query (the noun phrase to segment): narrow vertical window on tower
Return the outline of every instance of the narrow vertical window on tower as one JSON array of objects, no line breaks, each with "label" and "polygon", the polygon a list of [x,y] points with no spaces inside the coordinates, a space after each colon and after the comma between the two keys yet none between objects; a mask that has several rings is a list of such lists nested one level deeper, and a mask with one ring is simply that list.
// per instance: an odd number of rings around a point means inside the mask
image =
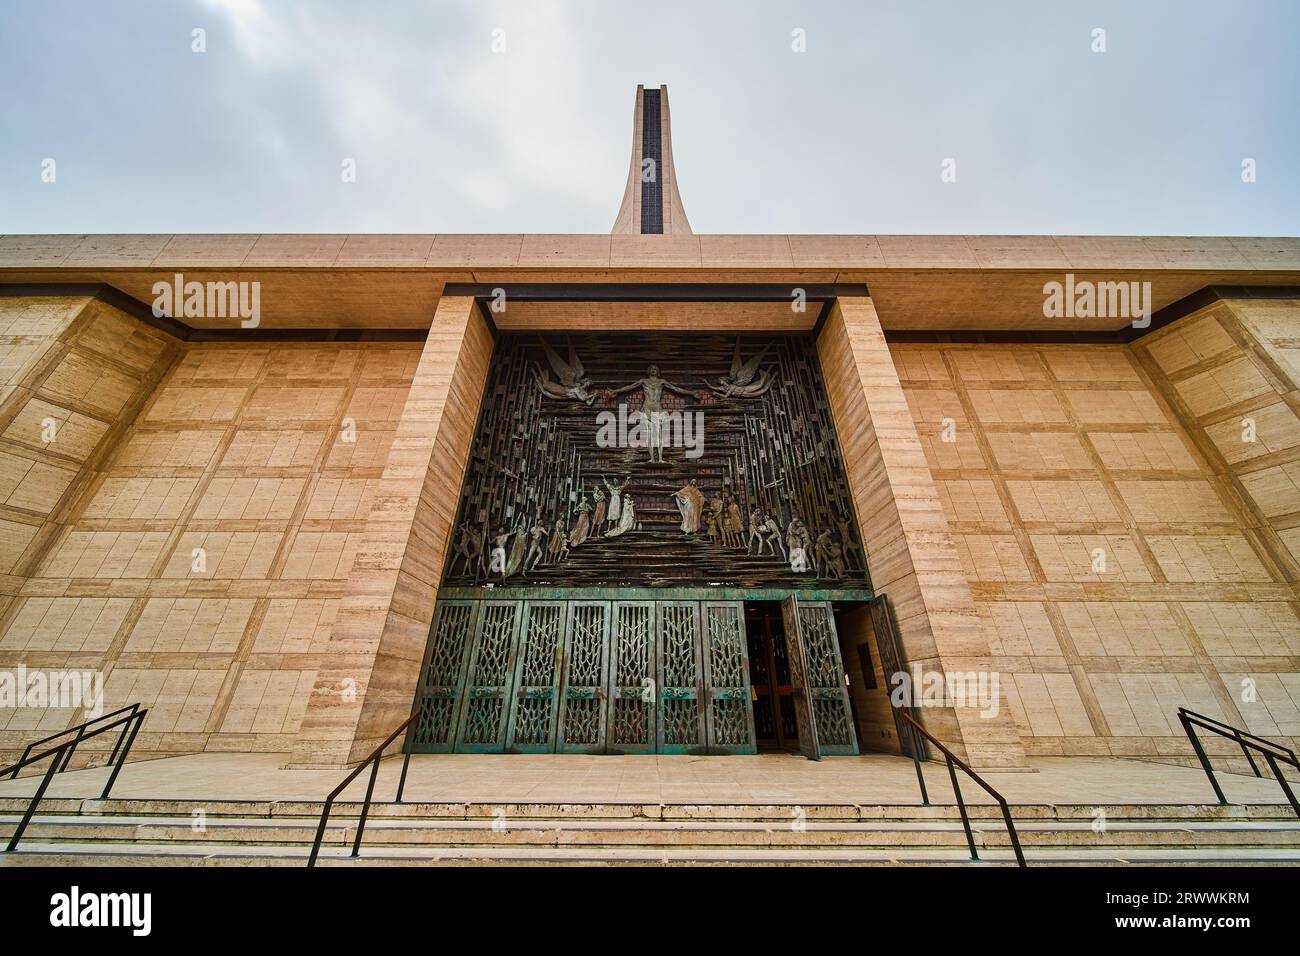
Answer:
[{"label": "narrow vertical window on tower", "polygon": [[643,98],[641,177],[641,234],[663,234],[662,146],[660,90],[645,90]]}]

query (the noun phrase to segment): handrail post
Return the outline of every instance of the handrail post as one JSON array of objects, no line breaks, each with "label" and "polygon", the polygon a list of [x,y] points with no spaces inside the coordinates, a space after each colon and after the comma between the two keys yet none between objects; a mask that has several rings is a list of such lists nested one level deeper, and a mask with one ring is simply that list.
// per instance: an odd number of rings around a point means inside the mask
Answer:
[{"label": "handrail post", "polygon": [[912,756],[916,775],[921,793],[922,802],[923,806],[929,806],[930,802],[921,764],[920,755],[920,737],[917,731],[909,723],[908,728],[911,739]]},{"label": "handrail post", "polygon": [[1240,731],[1234,729],[1234,739],[1238,744],[1247,760],[1253,772],[1256,777],[1263,777],[1261,773],[1252,757],[1244,739],[1241,735]]},{"label": "handrail post", "polygon": [[978,861],[979,859],[971,827],[964,802],[960,791],[959,782],[951,756],[945,755],[947,765],[969,847],[972,859]]},{"label": "handrail post", "polygon": [[381,760],[377,757],[372,762],[372,769],[358,825],[351,856],[359,858],[359,852],[375,783]]},{"label": "handrail post", "polygon": [[409,764],[411,753],[411,738],[413,737],[414,725],[408,725],[407,732],[404,739],[404,756],[395,799],[395,803],[402,803],[404,790]]},{"label": "handrail post", "polygon": [[83,738],[86,724],[84,723],[77,727],[76,735],[70,745],[67,749],[65,754],[61,754],[61,761],[60,772],[67,770],[68,766],[77,746]]},{"label": "handrail post", "polygon": [[1009,808],[1004,799],[1000,801],[1001,808],[1015,856],[1020,867],[1027,867],[1025,859],[1018,837],[1017,832],[1013,824]]},{"label": "handrail post", "polygon": [[1264,755],[1273,773],[1283,790],[1294,812],[1300,817],[1300,803],[1286,780],[1273,755],[1265,751]]},{"label": "handrail post", "polygon": [[[116,759],[119,751],[126,736],[130,724],[129,720],[123,727],[106,764],[112,764]],[[133,717],[140,707],[138,702],[130,706],[131,713]]]},{"label": "handrail post", "polygon": [[14,850],[33,816],[36,808],[42,799],[53,777],[57,773],[60,762],[64,755],[62,746],[54,755],[42,781],[28,805],[26,812],[12,835],[5,852],[10,852]]},{"label": "handrail post", "polygon": [[928,794],[919,757],[915,751],[915,744],[913,758],[915,772],[917,777],[922,799],[922,805],[929,806],[930,802],[928,798]]},{"label": "handrail post", "polygon": [[333,797],[327,799],[323,809],[315,840],[309,857],[308,868],[312,868],[315,866],[318,854],[323,838],[330,813],[332,809]]},{"label": "handrail post", "polygon": [[138,732],[144,721],[147,710],[133,715],[124,726],[124,731],[127,726],[131,728],[129,736],[116,764],[115,764],[102,793],[100,799],[107,799],[127,757]]},{"label": "handrail post", "polygon": [[1217,796],[1220,805],[1228,805],[1228,802],[1214,774],[1210,763],[1188,717],[1180,711],[1178,716],[1193,747],[1197,757],[1211,784]]}]

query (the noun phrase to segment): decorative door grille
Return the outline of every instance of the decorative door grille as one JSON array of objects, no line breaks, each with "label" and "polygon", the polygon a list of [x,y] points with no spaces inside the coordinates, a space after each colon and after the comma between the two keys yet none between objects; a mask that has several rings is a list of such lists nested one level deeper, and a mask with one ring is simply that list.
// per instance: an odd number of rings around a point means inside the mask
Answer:
[{"label": "decorative door grille", "polygon": [[657,741],[655,607],[653,602],[615,602],[613,606],[613,632],[610,643],[611,657],[610,709],[608,719],[607,751],[614,753],[654,753]]},{"label": "decorative door grille", "polygon": [[524,619],[514,676],[513,708],[506,740],[506,750],[528,753],[546,753],[555,751],[555,731],[558,712],[558,695],[567,609],[565,602],[557,601],[536,602],[530,601],[524,604]]},{"label": "decorative door grille", "polygon": [[504,749],[509,703],[508,698],[520,628],[522,601],[486,601],[481,602],[456,740],[456,749],[461,752],[496,752]]},{"label": "decorative door grille", "polygon": [[565,753],[598,753],[604,751],[608,709],[607,705],[610,607],[609,602],[572,602],[564,646],[563,689],[561,694],[557,751]]},{"label": "decorative door grille", "polygon": [[700,648],[699,606],[697,602],[658,602],[660,668],[658,749],[660,753],[703,753],[706,749],[705,726],[701,695],[703,675]]},{"label": "decorative door grille", "polygon": [[412,747],[423,752],[450,752],[454,746],[456,725],[464,678],[465,665],[479,602],[447,600],[439,601],[430,632],[430,637],[417,694],[420,715],[413,729]]},{"label": "decorative door grille", "polygon": [[743,754],[756,752],[754,717],[743,604],[737,602],[719,603],[707,602],[702,604],[704,624],[705,682],[708,690],[706,712],[709,752]]},{"label": "decorative door grille", "polygon": [[[744,754],[757,752],[744,602],[737,601],[472,600],[448,599],[438,601],[417,693],[421,714],[413,729],[412,749],[423,752],[712,753]],[[791,680],[796,689],[801,743],[807,740],[808,756],[857,753],[831,604],[788,600],[785,611]]]},{"label": "decorative door grille", "polygon": [[858,752],[832,607],[829,602],[801,602],[797,604],[804,655],[805,673],[820,755],[844,755]]}]

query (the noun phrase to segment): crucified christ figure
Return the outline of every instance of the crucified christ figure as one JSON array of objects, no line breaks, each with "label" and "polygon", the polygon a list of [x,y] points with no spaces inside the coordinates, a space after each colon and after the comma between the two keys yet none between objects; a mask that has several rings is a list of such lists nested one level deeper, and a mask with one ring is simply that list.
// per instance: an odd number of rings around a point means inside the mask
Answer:
[{"label": "crucified christ figure", "polygon": [[612,394],[616,395],[640,389],[643,393],[642,413],[648,428],[649,440],[649,457],[651,462],[663,462],[664,433],[667,423],[667,416],[662,407],[662,396],[665,389],[681,395],[699,398],[698,394],[694,391],[676,386],[659,377],[659,369],[657,365],[650,365],[644,377],[624,387],[614,390]]}]

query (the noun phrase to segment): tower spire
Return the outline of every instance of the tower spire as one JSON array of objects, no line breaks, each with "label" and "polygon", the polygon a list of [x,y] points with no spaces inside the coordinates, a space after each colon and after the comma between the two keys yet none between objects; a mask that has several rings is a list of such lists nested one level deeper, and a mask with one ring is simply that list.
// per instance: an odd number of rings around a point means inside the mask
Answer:
[{"label": "tower spire", "polygon": [[612,232],[616,234],[642,234],[693,235],[678,189],[673,160],[670,115],[666,85],[648,90],[639,84],[635,100],[631,162],[624,196]]}]

